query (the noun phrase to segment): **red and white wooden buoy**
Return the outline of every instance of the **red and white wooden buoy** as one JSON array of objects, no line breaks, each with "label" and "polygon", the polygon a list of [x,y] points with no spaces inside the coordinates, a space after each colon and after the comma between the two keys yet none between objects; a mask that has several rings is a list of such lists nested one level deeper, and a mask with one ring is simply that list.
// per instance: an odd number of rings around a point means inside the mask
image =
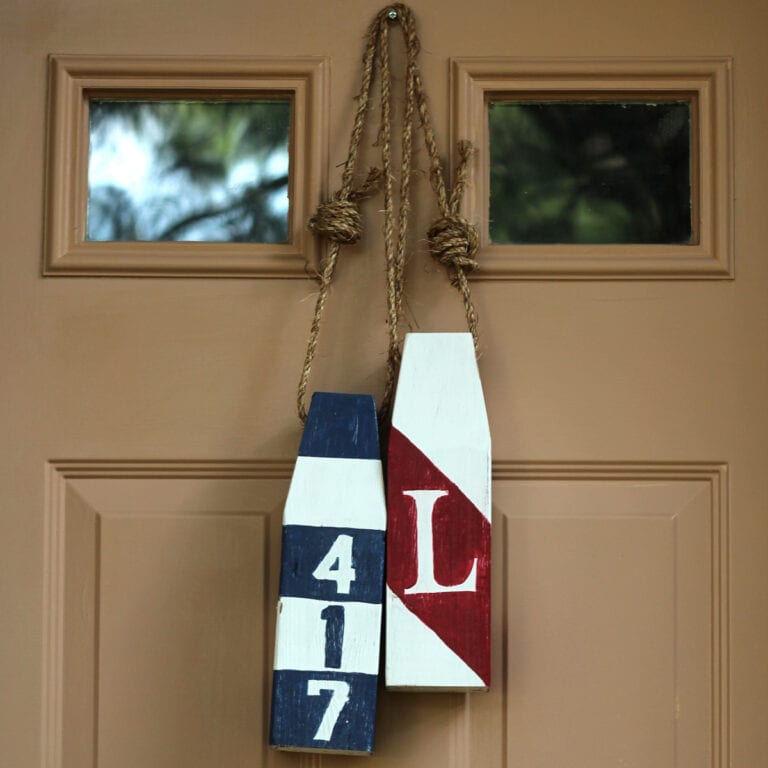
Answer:
[{"label": "red and white wooden buoy", "polygon": [[388,447],[387,490],[386,687],[446,690],[484,690],[490,685],[490,612],[491,462],[490,433],[471,334],[467,333],[411,333],[406,336],[394,406]]}]

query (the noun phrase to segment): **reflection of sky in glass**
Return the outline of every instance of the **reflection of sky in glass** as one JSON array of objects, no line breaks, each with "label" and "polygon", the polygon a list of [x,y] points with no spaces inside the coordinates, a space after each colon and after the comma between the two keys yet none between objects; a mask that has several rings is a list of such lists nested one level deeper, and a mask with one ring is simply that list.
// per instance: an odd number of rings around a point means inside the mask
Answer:
[{"label": "reflection of sky in glass", "polygon": [[171,240],[225,242],[283,242],[287,241],[290,102],[286,100],[211,102],[196,101],[153,102],[91,101],[87,234],[88,240]]}]

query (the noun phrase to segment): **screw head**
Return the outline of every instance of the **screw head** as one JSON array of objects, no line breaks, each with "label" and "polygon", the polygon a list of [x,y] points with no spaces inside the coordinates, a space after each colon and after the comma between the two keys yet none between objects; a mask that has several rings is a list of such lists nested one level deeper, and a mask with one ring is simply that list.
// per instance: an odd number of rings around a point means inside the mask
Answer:
[{"label": "screw head", "polygon": [[398,15],[398,11],[394,9],[390,9],[392,10],[389,10],[387,15],[389,20],[393,21],[397,19]]}]

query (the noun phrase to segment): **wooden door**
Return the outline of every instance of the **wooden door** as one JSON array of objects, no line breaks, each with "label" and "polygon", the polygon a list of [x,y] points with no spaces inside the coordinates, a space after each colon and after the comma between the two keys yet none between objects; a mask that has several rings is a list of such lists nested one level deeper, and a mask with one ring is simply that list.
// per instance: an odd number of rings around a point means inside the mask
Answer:
[{"label": "wooden door", "polygon": [[[655,94],[656,75],[701,85],[704,138],[695,165],[708,244],[692,251],[627,253],[622,248],[500,252],[485,244],[472,288],[481,321],[481,369],[494,443],[493,684],[488,694],[381,693],[374,760],[381,766],[527,766],[539,768],[755,768],[768,760],[768,618],[768,417],[766,221],[765,6],[748,0],[694,4],[673,0],[617,5],[606,0],[454,3],[414,0],[423,42],[421,66],[443,153],[461,128],[483,141],[482,113],[467,106],[494,73],[531,82],[549,73],[540,89],[599,88],[612,73]],[[0,765],[16,768],[147,768],[349,764],[361,758],[322,758],[270,752],[266,740],[281,509],[300,434],[293,398],[314,305],[315,284],[296,272],[217,276],[207,266],[194,276],[58,273],[42,266],[48,77],[48,55],[136,56],[180,58],[204,73],[210,57],[315,58],[328,86],[308,108],[323,145],[309,145],[308,200],[333,192],[346,151],[365,29],[378,2],[273,3],[122,0],[5,0],[0,9],[2,71],[0,257],[3,458],[0,515]],[[320,390],[382,393],[386,338],[380,202],[370,202],[362,243],[344,251],[327,311],[311,386]],[[440,268],[429,263],[420,239],[436,212],[425,176],[415,182],[416,232],[407,270],[409,322],[425,331],[464,330],[461,302]],[[294,265],[310,243],[294,232]],[[483,168],[474,168],[473,189],[484,183]]]}]

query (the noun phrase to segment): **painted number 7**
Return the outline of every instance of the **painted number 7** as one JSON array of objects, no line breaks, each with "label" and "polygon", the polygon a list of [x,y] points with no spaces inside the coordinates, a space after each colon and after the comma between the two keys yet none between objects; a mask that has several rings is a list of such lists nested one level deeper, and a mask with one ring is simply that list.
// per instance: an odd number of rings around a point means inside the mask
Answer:
[{"label": "painted number 7", "polygon": [[344,707],[349,700],[350,685],[345,681],[309,679],[307,683],[307,694],[311,696],[319,695],[322,690],[331,690],[331,697],[325,712],[313,739],[321,741],[327,741],[331,739],[334,728]]},{"label": "painted number 7", "polygon": [[326,554],[311,575],[318,580],[331,580],[336,582],[338,594],[350,594],[351,582],[355,581],[355,570],[352,564],[353,562],[352,554],[353,536],[342,534],[336,538]]}]

